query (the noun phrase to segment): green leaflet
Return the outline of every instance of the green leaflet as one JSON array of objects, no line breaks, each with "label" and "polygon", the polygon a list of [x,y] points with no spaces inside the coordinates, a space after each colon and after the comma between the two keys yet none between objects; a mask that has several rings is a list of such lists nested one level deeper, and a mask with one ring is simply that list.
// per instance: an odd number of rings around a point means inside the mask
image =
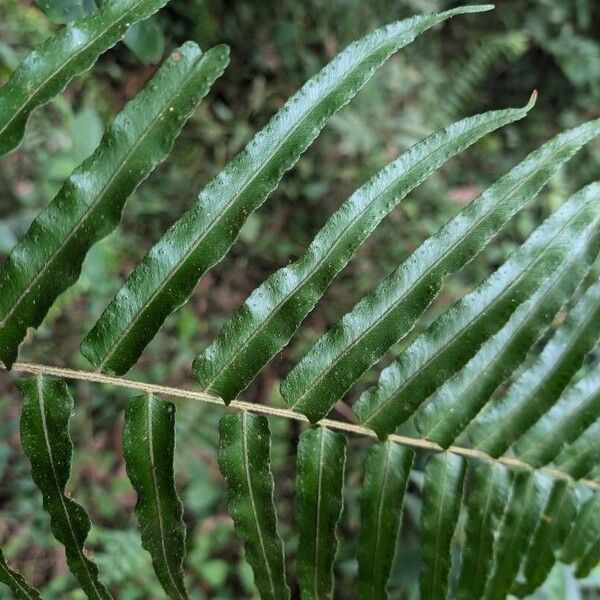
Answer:
[{"label": "green leaflet", "polygon": [[342,510],[346,439],[344,435],[322,427],[314,427],[304,431],[300,436],[297,453],[297,469],[296,480],[299,541],[297,563],[298,580],[302,599],[316,600],[333,597],[333,566],[338,544],[336,529]]},{"label": "green leaflet", "polygon": [[596,343],[600,334],[600,280],[589,288],[571,311],[565,321],[557,330],[536,361],[514,381],[504,396],[480,414],[470,429],[471,438],[476,447],[495,457],[505,452],[515,440],[552,407],[569,381],[582,364],[586,355]]},{"label": "green leaflet", "polygon": [[[485,247],[505,222],[534,197],[555,170],[563,164],[585,143],[600,133],[600,119],[561,134],[534,152],[465,208],[435,235],[424,242],[412,255],[318,340],[282,383],[281,390],[291,408],[304,413],[313,423],[322,418],[371,365],[381,358],[386,351],[409,332],[428,305],[437,296],[445,276],[459,269]],[[366,420],[375,407],[365,400],[361,412],[361,420]],[[379,428],[389,427],[388,418]]]},{"label": "green leaflet", "polygon": [[511,475],[508,469],[499,463],[479,464],[470,469],[471,477],[471,490],[467,502],[466,540],[464,545],[461,568],[457,586],[456,600],[471,600],[482,596],[493,562],[493,550],[495,535],[503,515],[510,488]]},{"label": "green leaflet", "polygon": [[28,585],[24,578],[18,573],[14,571],[9,567],[0,548],[0,582],[8,586],[11,590],[16,600],[41,600],[41,597],[38,591]]},{"label": "green leaflet", "polygon": [[600,537],[600,493],[596,493],[585,501],[578,513],[569,534],[564,541],[560,553],[560,560],[568,564],[571,564],[579,560],[593,544],[596,539]]},{"label": "green leaflet", "polygon": [[272,357],[287,344],[303,320],[310,312],[338,273],[346,266],[356,251],[386,215],[396,207],[404,197],[438,167],[491,131],[525,116],[535,100],[534,96],[525,108],[490,112],[468,118],[455,123],[415,145],[393,162],[386,166],[359,189],[334,213],[316,236],[304,254],[294,263],[278,270],[254,291],[242,306],[226,323],[216,339],[194,362],[194,373],[204,389],[229,401],[248,385]]},{"label": "green leaflet", "polygon": [[365,466],[365,474],[361,497],[361,526],[358,547],[359,554],[358,595],[361,600],[381,600],[388,597],[386,589],[394,558],[402,515],[403,501],[411,468],[414,460],[415,453],[412,449],[387,441],[373,445],[369,453]]},{"label": "green leaflet", "polygon": [[596,467],[600,464],[600,421],[596,421],[574,442],[563,449],[559,455],[553,461],[556,466],[570,475],[575,479],[580,479],[586,476]]},{"label": "green leaflet", "polygon": [[13,250],[0,273],[0,358],[9,368],[17,357],[18,347],[28,328],[38,326],[57,297],[78,279],[86,253],[94,243],[106,236],[118,225],[126,199],[159,163],[167,157],[179,132],[215,79],[220,76],[228,60],[228,49],[224,46],[214,48],[203,55],[196,44],[188,42],[174,52],[148,84],[115,119],[98,148],[68,179],[48,208],[40,213],[24,238]]},{"label": "green leaflet", "polygon": [[563,449],[565,450],[583,434],[586,429],[595,423],[600,416],[600,371],[597,363],[581,370],[584,374],[576,383],[567,387],[555,405],[531,428],[512,446],[518,457],[536,467],[542,466],[553,460]]},{"label": "green leaflet", "polygon": [[349,101],[369,79],[375,70],[393,53],[410,42],[420,33],[454,15],[487,10],[490,6],[471,6],[456,9],[440,14],[414,18],[389,25],[376,31],[351,45],[302,87],[224,170],[206,186],[195,203],[165,234],[133,272],[84,341],[84,353],[95,367],[105,372],[123,374],[134,364],[169,314],[186,302],[200,277],[224,257],[237,238],[240,229],[250,214],[260,206],[319,133],[331,116]]},{"label": "green leaflet", "polygon": [[283,600],[290,597],[290,592],[286,583],[283,544],[277,530],[277,517],[273,499],[274,483],[270,468],[270,434],[267,418],[246,412],[226,415],[221,418],[219,430],[220,436],[218,455],[220,470],[228,482],[227,499],[228,508],[238,534],[244,541],[247,559],[253,569],[255,582],[262,599]]},{"label": "green leaflet", "polygon": [[62,91],[73,78],[91,68],[101,54],[117,43],[125,34],[131,24],[149,17],[165,5],[168,0],[111,0],[95,13],[65,27],[31,53],[17,69],[7,83],[0,90],[0,157],[16,148],[23,138],[27,121],[32,111],[46,103]]},{"label": "green leaflet", "polygon": [[425,484],[423,494],[423,504],[421,516],[422,558],[423,563],[419,582],[421,600],[439,600],[446,597],[448,590],[451,555],[450,550],[461,506],[466,468],[466,463],[462,457],[448,453],[434,454],[428,459],[425,470]]},{"label": "green leaflet", "polygon": [[587,577],[591,572],[591,571],[597,567],[600,561],[600,536],[591,546],[588,550],[577,562],[575,572],[576,577],[580,578]]},{"label": "green leaflet", "polygon": [[515,474],[508,504],[505,510],[503,521],[498,532],[494,547],[494,567],[491,575],[488,580],[482,598],[486,600],[506,600],[517,575],[523,557],[526,551],[535,527],[539,520],[552,484],[552,479],[527,471],[522,471]]},{"label": "green leaflet", "polygon": [[[585,276],[598,251],[600,207],[600,186],[598,186],[596,201],[577,219],[581,228],[576,238],[563,238],[563,262],[550,271],[547,280],[540,282],[540,287],[531,298],[518,307],[501,330],[485,342],[476,354],[459,373],[445,382],[425,403],[416,414],[415,424],[421,436],[446,448],[451,445],[488,401],[496,389],[523,362],[532,346],[551,323],[565,302],[569,299]],[[585,204],[579,195],[579,205]],[[590,246],[595,246],[591,253]]]},{"label": "green leaflet", "polygon": [[570,531],[577,513],[578,503],[576,492],[569,482],[565,480],[555,480],[547,502],[529,545],[523,564],[524,581],[516,581],[511,591],[514,595],[523,598],[532,593],[543,584],[555,563],[559,549]]},{"label": "green leaflet", "polygon": [[42,494],[44,508],[49,513],[54,537],[65,546],[67,563],[88,597],[95,600],[103,600],[111,598],[106,588],[98,581],[98,568],[85,554],[84,544],[91,527],[90,521],[84,509],[65,494],[65,487],[70,474],[73,447],[68,428],[74,402],[64,382],[39,376],[20,380],[15,383],[25,398],[21,419],[21,442],[24,450],[31,462],[33,479]]},{"label": "green leaflet", "polygon": [[[388,434],[398,425],[406,421],[433,392],[447,381],[446,388],[439,393],[442,405],[453,400],[444,391],[470,381],[471,371],[457,379],[449,380],[477,351],[481,345],[498,331],[522,303],[527,301],[553,272],[564,262],[570,262],[574,239],[591,234],[587,221],[596,219],[592,211],[598,200],[597,195],[587,188],[566,202],[537,229],[522,246],[515,251],[504,264],[476,289],[459,301],[436,320],[389,366],[382,371],[377,385],[367,390],[355,405],[355,411],[361,423],[373,429],[381,436]],[[575,275],[585,268],[587,262],[581,258],[590,240],[584,237],[575,258],[582,259],[583,265],[575,268]],[[420,417],[436,422],[436,413],[432,411]],[[519,310],[515,319],[527,314],[527,307]],[[474,359],[475,368],[479,359]]]},{"label": "green leaflet", "polygon": [[169,597],[179,600],[188,598],[183,575],[183,564],[185,553],[185,525],[183,521],[183,506],[176,492],[173,463],[175,440],[175,408],[173,404],[164,402],[150,394],[131,398],[126,404],[123,448],[128,476],[138,496],[136,510],[143,546],[151,555],[154,568],[158,578]]}]

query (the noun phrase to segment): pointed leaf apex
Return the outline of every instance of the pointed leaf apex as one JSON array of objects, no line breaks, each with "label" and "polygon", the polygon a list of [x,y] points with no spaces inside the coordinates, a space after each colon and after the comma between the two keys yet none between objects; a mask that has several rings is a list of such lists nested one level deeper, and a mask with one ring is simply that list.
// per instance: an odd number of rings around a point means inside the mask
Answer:
[{"label": "pointed leaf apex", "polygon": [[446,17],[452,17],[457,15],[466,14],[486,12],[493,10],[496,6],[492,4],[485,4],[483,5],[475,5],[463,6],[457,7],[440,14],[440,16]]},{"label": "pointed leaf apex", "polygon": [[537,101],[538,97],[538,93],[537,89],[534,89],[527,104],[524,108],[528,111],[531,110],[535,105]]}]

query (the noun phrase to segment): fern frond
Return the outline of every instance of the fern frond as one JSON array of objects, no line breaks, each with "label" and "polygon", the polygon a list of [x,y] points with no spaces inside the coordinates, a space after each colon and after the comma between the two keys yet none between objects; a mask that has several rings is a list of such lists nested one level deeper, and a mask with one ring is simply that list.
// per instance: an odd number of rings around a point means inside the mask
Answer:
[{"label": "fern frond", "polygon": [[0,358],[9,368],[17,357],[18,348],[28,329],[39,325],[58,296],[78,279],[84,259],[92,245],[112,232],[119,222],[127,198],[159,163],[166,159],[181,129],[212,84],[222,73],[228,61],[228,50],[226,46],[215,47],[204,55],[195,43],[188,42],[175,51],[146,86],[115,119],[104,136],[98,148],[67,180],[58,194],[50,204],[34,221],[25,237],[13,250],[0,272]]},{"label": "fern frond", "polygon": [[359,597],[364,600],[380,600],[388,597],[386,587],[389,579],[396,548],[402,513],[403,503],[409,476],[413,463],[415,454],[413,450],[390,441],[374,444],[369,453],[364,470],[364,481],[361,493],[361,527],[358,545],[358,589]]},{"label": "fern frond", "polygon": [[33,479],[42,494],[44,507],[50,516],[53,536],[65,546],[67,563],[88,597],[94,600],[107,600],[112,597],[98,578],[98,569],[85,553],[84,545],[91,526],[90,520],[85,510],[65,494],[65,487],[70,475],[73,447],[68,429],[74,402],[64,382],[39,376],[17,380],[17,386],[25,397],[21,419],[21,444],[31,463]]},{"label": "fern frond", "polygon": [[270,468],[270,434],[267,418],[244,412],[221,417],[219,430],[220,434],[218,457],[220,469],[227,481],[227,505],[238,534],[244,542],[247,560],[253,568],[255,583],[263,599],[284,600],[291,595],[286,582],[283,544],[277,530],[277,516],[273,498],[274,483]]},{"label": "fern frond", "polygon": [[341,515],[343,502],[342,498],[344,478],[346,439],[344,435],[330,430],[324,427],[317,426],[303,431],[298,442],[296,485],[298,509],[297,514],[299,537],[297,564],[298,580],[302,599],[318,600],[333,597],[334,580],[333,575],[333,566],[338,544],[336,528]]},{"label": "fern frond", "polygon": [[156,574],[168,596],[176,600],[184,600],[188,598],[183,572],[183,564],[185,553],[185,525],[183,521],[183,506],[176,492],[173,468],[175,437],[175,408],[173,404],[163,402],[151,394],[131,398],[126,405],[123,438],[123,449],[128,475],[138,496],[136,509],[143,546],[150,554]]},{"label": "fern frond", "polygon": [[335,276],[345,267],[359,247],[387,214],[393,210],[408,193],[445,162],[491,131],[525,116],[533,104],[534,98],[524,109],[511,109],[486,113],[462,120],[420,142],[376,174],[335,212],[316,236],[305,253],[294,263],[279,270],[258,287],[224,326],[216,339],[194,362],[194,373],[205,390],[218,395],[229,401],[251,382],[268,361],[286,344],[326,290]]},{"label": "fern frond", "polygon": [[133,366],[169,314],[187,301],[200,277],[225,256],[237,238],[242,226],[250,214],[262,205],[281,179],[318,135],[329,119],[355,96],[376,70],[392,54],[409,43],[419,34],[454,15],[485,10],[490,7],[472,6],[459,8],[436,15],[418,17],[394,23],[378,30],[351,45],[302,87],[271,120],[200,194],[198,200],[165,234],[136,268],[82,343],[82,352],[94,367],[104,372],[122,374]]},{"label": "fern frond", "polygon": [[[371,365],[381,358],[386,351],[409,332],[427,307],[440,291],[444,277],[462,267],[484,248],[507,220],[533,199],[552,174],[588,141],[600,134],[600,120],[595,120],[561,134],[534,152],[459,213],[436,234],[425,242],[403,263],[315,343],[282,383],[281,391],[289,406],[304,413],[313,423],[322,418]],[[378,402],[364,401],[359,419],[383,435],[391,431],[395,425],[387,416],[376,422],[369,415]]]},{"label": "fern frond", "polygon": [[421,516],[422,556],[423,563],[419,581],[420,597],[424,600],[436,600],[447,596],[451,563],[450,546],[456,528],[462,500],[466,469],[466,462],[463,458],[447,453],[430,456],[425,467],[425,481],[423,493],[423,504]]},{"label": "fern frond", "polygon": [[45,42],[29,55],[0,90],[0,157],[17,147],[23,138],[28,119],[32,111],[48,102],[63,90],[73,78],[91,68],[99,56],[123,38],[130,25],[147,18],[164,6],[169,0],[114,0],[104,3],[97,12],[65,27],[56,35]]}]

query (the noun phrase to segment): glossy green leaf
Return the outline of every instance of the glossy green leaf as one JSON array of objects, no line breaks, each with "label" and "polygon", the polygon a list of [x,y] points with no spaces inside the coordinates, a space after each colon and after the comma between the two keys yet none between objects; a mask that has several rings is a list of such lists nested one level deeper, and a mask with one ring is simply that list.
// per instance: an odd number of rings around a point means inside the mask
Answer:
[{"label": "glossy green leaf", "polygon": [[14,596],[15,600],[41,600],[41,597],[38,591],[28,585],[23,576],[10,568],[0,548],[0,583],[4,584],[10,588]]},{"label": "glossy green leaf", "polygon": [[524,580],[516,582],[511,592],[518,597],[523,598],[532,593],[543,584],[557,560],[557,556],[561,546],[570,531],[577,513],[578,503],[576,492],[571,484],[565,480],[555,480],[547,502],[530,542],[524,559],[522,568]]},{"label": "glossy green leaf", "polygon": [[569,474],[575,479],[580,479],[588,476],[592,470],[600,464],[600,421],[596,421],[575,441],[564,448],[553,462],[559,469]]},{"label": "glossy green leaf", "polygon": [[569,534],[564,541],[560,553],[560,560],[568,564],[571,564],[579,560],[594,543],[596,539],[600,537],[600,494],[598,492],[588,498],[580,509],[577,515]]},{"label": "glossy green leaf", "polygon": [[502,600],[506,599],[517,576],[519,567],[528,547],[530,539],[540,518],[552,485],[552,479],[527,471],[522,471],[515,474],[510,495],[502,523],[498,532],[494,547],[494,567],[488,580],[482,597],[486,600]]},{"label": "glossy green leaf", "polygon": [[600,418],[600,373],[597,362],[580,370],[581,378],[567,387],[555,405],[530,429],[513,445],[514,452],[523,460],[536,467],[544,465],[551,461],[563,450],[567,449],[592,425]]},{"label": "glossy green leaf", "polygon": [[403,501],[415,454],[413,450],[390,441],[374,444],[369,453],[365,466],[364,482],[361,494],[361,525],[358,543],[358,595],[361,600],[381,600],[388,597],[386,588],[395,554],[402,515]]},{"label": "glossy green leaf", "polygon": [[73,172],[52,202],[34,221],[25,237],[14,249],[0,272],[0,358],[9,368],[16,359],[18,348],[28,328],[38,326],[57,297],[78,279],[85,256],[92,245],[113,231],[118,224],[127,198],[158,164],[166,159],[178,134],[215,79],[220,76],[228,61],[228,47],[219,46],[203,54],[196,44],[188,42],[174,52],[148,84],[126,107],[107,131],[98,149]]},{"label": "glossy green leaf", "polygon": [[600,280],[587,290],[549,341],[536,361],[514,381],[504,396],[498,401],[487,407],[473,423],[470,435],[476,447],[493,456],[498,456],[505,452],[513,442],[553,406],[570,380],[581,366],[586,355],[595,345],[600,335]]},{"label": "glossy green leaf", "polygon": [[324,293],[334,278],[347,264],[360,246],[388,213],[394,209],[404,197],[438,167],[491,131],[525,116],[533,103],[534,98],[526,108],[484,113],[455,123],[415,145],[379,172],[357,191],[334,213],[316,236],[305,253],[295,262],[277,271],[254,291],[239,310],[226,323],[216,339],[194,362],[194,373],[205,391],[216,394],[229,401],[248,385],[272,357],[287,344],[296,330]]},{"label": "glossy green leaf", "polygon": [[[282,393],[290,406],[303,413],[313,422],[322,418],[371,365],[381,358],[386,351],[410,331],[431,301],[437,296],[446,275],[459,269],[485,247],[506,221],[535,196],[554,171],[567,161],[581,146],[600,133],[600,119],[561,134],[533,153],[464,209],[435,235],[422,244],[412,255],[318,340],[282,383]],[[366,421],[378,402],[366,401],[361,410],[361,420]],[[389,431],[390,421],[386,418],[379,429]]]},{"label": "glossy green leaf", "polygon": [[298,443],[296,485],[298,512],[297,520],[299,537],[297,564],[298,581],[302,598],[314,600],[332,598],[334,582],[333,575],[333,566],[338,544],[336,528],[342,512],[346,440],[344,435],[322,427],[315,427],[305,430],[301,435]]},{"label": "glossy green leaf", "polygon": [[254,579],[262,599],[283,600],[290,597],[290,592],[286,583],[283,544],[277,530],[277,516],[273,498],[274,482],[270,467],[270,434],[267,418],[246,412],[226,415],[221,418],[219,430],[220,436],[218,455],[220,469],[227,481],[227,505],[238,534],[244,542],[247,559],[254,571]]},{"label": "glossy green leaf", "polygon": [[422,567],[419,582],[421,600],[439,600],[447,597],[451,562],[451,543],[456,527],[462,500],[466,468],[466,463],[462,457],[448,453],[434,454],[428,459],[425,469],[425,479],[421,520]]},{"label": "glossy green leaf", "polygon": [[44,508],[50,516],[53,536],[65,546],[67,564],[90,599],[105,600],[111,597],[107,590],[98,579],[98,569],[86,554],[84,547],[91,525],[88,515],[82,507],[64,493],[70,475],[73,447],[69,432],[69,423],[74,404],[65,382],[40,376],[21,379],[16,384],[24,398],[21,420],[21,442],[24,450],[31,462],[33,480],[42,493]]},{"label": "glossy green leaf", "polygon": [[[575,240],[571,237],[563,238],[563,261],[550,270],[546,279],[540,282],[540,287],[531,297],[518,307],[500,331],[486,341],[474,357],[456,375],[449,379],[421,406],[415,417],[415,424],[421,436],[446,448],[451,445],[477,415],[495,391],[527,357],[529,351],[579,285],[587,273],[598,251],[600,210],[600,184],[597,188],[595,203],[588,204],[588,210],[579,215],[578,222],[581,228]],[[584,199],[579,195],[576,203],[580,206],[585,204]]]},{"label": "glossy green leaf", "polygon": [[418,17],[392,24],[378,30],[351,45],[301,88],[223,171],[205,187],[194,204],[165,234],[140,263],[89,334],[85,343],[86,355],[95,367],[105,372],[123,374],[134,364],[169,314],[186,302],[200,277],[225,256],[237,238],[242,226],[250,214],[259,207],[277,186],[284,173],[291,168],[332,116],[353,97],[390,55],[413,40],[418,34],[454,15],[485,10],[490,7],[471,6],[459,8],[437,15]]},{"label": "glossy green leaf", "polygon": [[466,540],[464,545],[461,568],[456,593],[457,600],[470,600],[481,597],[493,565],[493,550],[496,533],[502,519],[511,484],[511,476],[509,470],[498,462],[489,464],[478,464],[471,469],[471,489],[467,502]]},{"label": "glossy green leaf", "polygon": [[185,553],[185,525],[183,521],[183,506],[176,492],[173,463],[175,442],[175,408],[173,404],[164,402],[149,393],[130,399],[126,404],[123,448],[128,476],[137,494],[138,499],[136,509],[143,547],[150,553],[156,574],[169,597],[179,600],[188,598],[183,573],[183,564]]},{"label": "glossy green leaf", "polygon": [[131,24],[149,17],[165,5],[168,0],[113,0],[106,3],[95,13],[65,27],[31,53],[17,69],[7,83],[0,90],[0,156],[16,148],[23,138],[27,121],[32,111],[45,104],[62,91],[73,78],[91,68],[101,54],[117,43],[125,34]]},{"label": "glossy green leaf", "polygon": [[[355,405],[355,410],[362,424],[373,429],[381,436],[388,434],[397,426],[407,420],[438,387],[448,382],[440,394],[440,402],[442,406],[455,400],[445,390],[471,382],[476,385],[478,381],[469,370],[458,379],[449,379],[475,355],[479,348],[505,324],[517,307],[526,302],[561,264],[570,261],[574,238],[591,234],[587,220],[596,220],[593,211],[599,198],[585,190],[565,203],[538,228],[523,245],[514,252],[504,264],[476,289],[459,301],[437,319],[402,352],[395,362],[382,371],[377,385],[367,390]],[[574,275],[581,274],[587,263],[582,257],[590,240],[584,237],[574,260],[582,260],[582,266],[576,266]],[[436,423],[436,413],[432,411],[420,416]],[[526,307],[518,311],[516,319],[529,316]],[[495,355],[483,354],[483,358],[495,359]],[[479,359],[473,359],[475,372]],[[555,299],[551,298],[545,302],[553,304]]]}]

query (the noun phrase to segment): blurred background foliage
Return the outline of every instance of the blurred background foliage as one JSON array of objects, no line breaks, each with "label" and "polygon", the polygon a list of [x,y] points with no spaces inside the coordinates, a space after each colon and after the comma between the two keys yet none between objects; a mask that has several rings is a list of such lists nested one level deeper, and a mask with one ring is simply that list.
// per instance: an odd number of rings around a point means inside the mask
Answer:
[{"label": "blurred background foliage", "polygon": [[[331,212],[369,176],[421,138],[456,119],[480,111],[524,104],[535,87],[541,97],[527,119],[493,134],[443,168],[413,193],[379,228],[340,277],[288,348],[273,361],[244,395],[252,401],[279,403],[278,383],[311,342],[423,240],[525,154],[562,129],[600,115],[600,3],[596,0],[498,0],[495,12],[454,20],[419,38],[383,67],[357,98],[336,117],[259,212],[251,216],[231,254],[202,280],[189,304],[170,318],[131,376],[178,386],[190,386],[190,361],[216,333],[224,320],[268,274],[298,256]],[[174,0],[155,17],[131,29],[125,41],[102,57],[96,67],[33,117],[22,149],[0,161],[0,262],[73,169],[94,150],[108,121],[142,87],[166,52],[189,38],[206,48],[223,41],[232,47],[232,63],[179,138],[170,161],[158,169],[128,203],[120,230],[95,247],[87,259],[79,284],[63,295],[38,332],[22,348],[21,359],[87,368],[77,345],[132,268],[167,227],[188,207],[201,187],[231,159],[280,106],[308,78],[351,41],[392,20],[457,5],[451,0]],[[131,517],[136,497],[127,481],[121,451],[122,408],[128,393],[114,388],[75,384],[76,408],[72,429],[76,450],[70,492],[89,509],[94,525],[89,543],[105,580],[119,599],[132,600],[162,597]],[[216,462],[218,408],[179,403],[176,467],[188,525],[188,576],[193,598],[253,598],[252,576],[224,507],[223,484]],[[19,402],[8,376],[0,379],[0,542],[9,558],[43,589],[44,599],[81,599],[52,535],[18,441]],[[427,322],[493,270],[543,217],[571,193],[600,174],[600,144],[583,152],[554,179],[535,204],[516,218],[483,255],[451,279],[426,318]],[[100,0],[0,0],[0,85],[9,77],[21,58],[65,22],[92,12]],[[338,598],[353,598],[362,465],[368,440],[350,439],[346,499],[336,573]],[[297,425],[273,420],[273,459],[277,485],[276,496],[288,557],[293,557],[297,540],[294,530],[293,456]],[[415,598],[419,562],[420,472],[413,472],[391,589],[393,598]],[[567,567],[558,566],[536,599],[600,598],[600,574],[577,582]],[[335,416],[342,419],[349,411],[340,403]],[[364,384],[375,380],[378,369],[372,369]]]}]

